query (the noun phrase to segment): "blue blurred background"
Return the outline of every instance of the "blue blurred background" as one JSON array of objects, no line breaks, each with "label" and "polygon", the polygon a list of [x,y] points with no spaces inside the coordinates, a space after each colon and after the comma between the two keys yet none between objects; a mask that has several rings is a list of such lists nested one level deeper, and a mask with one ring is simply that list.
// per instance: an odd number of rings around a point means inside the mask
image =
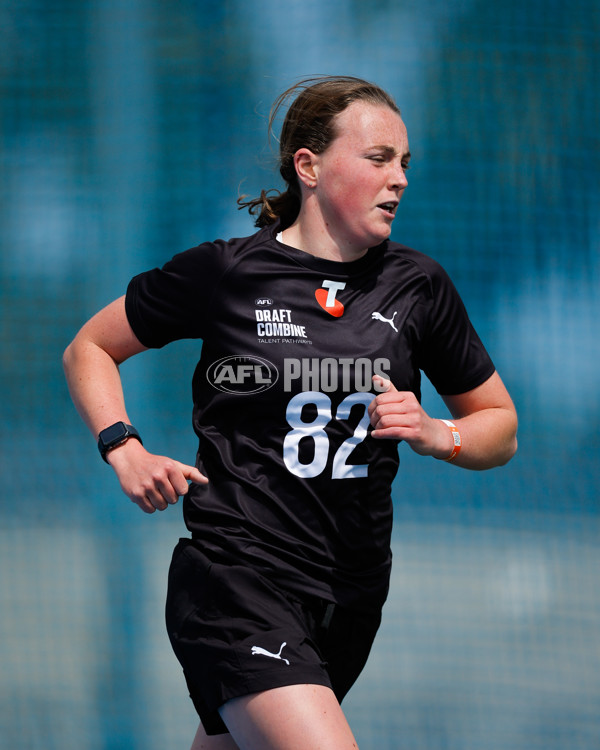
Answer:
[{"label": "blue blurred background", "polygon": [[[362,750],[598,750],[600,743],[599,345],[600,185],[600,7],[595,0],[326,0],[255,1],[129,0],[0,0],[0,321],[2,502],[0,506],[0,749],[115,750],[188,748],[197,722],[163,628],[163,602],[170,551],[184,530],[180,506],[146,517],[124,497],[69,400],[61,369],[61,352],[84,320],[123,292],[130,277],[203,240],[251,234],[250,218],[235,209],[238,195],[278,184],[265,124],[272,99],[301,76],[322,73],[345,73],[375,80],[396,97],[408,126],[413,163],[393,238],[436,257],[450,272],[517,405],[520,417],[520,453],[506,468],[472,474],[401,450],[401,467],[395,486],[394,579],[382,629],[368,667],[344,705]],[[180,342],[158,352],[149,352],[122,366],[130,414],[151,450],[193,461],[190,380],[200,342]],[[439,397],[426,387],[423,403],[434,415],[445,416]]]}]

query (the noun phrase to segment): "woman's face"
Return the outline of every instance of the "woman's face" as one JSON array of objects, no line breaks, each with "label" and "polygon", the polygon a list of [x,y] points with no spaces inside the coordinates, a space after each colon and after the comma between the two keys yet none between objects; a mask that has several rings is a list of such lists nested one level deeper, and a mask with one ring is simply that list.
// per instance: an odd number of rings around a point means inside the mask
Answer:
[{"label": "woman's face", "polygon": [[410,157],[406,128],[400,116],[390,108],[358,101],[351,104],[335,118],[335,137],[326,151],[314,157],[316,184],[314,194],[317,199],[325,230],[341,248],[352,253],[362,252],[388,238],[400,199],[407,184],[405,173]]}]

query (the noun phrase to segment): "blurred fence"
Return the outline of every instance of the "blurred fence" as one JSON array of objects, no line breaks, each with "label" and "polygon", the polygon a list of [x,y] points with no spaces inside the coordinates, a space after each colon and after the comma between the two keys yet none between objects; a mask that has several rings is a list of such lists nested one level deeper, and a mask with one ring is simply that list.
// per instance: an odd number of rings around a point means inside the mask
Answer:
[{"label": "blurred fence", "polygon": [[[361,748],[427,750],[597,750],[600,741],[599,444],[600,119],[599,115],[600,9],[592,0],[508,0],[500,6],[483,0],[239,2],[57,0],[0,1],[0,348],[2,388],[0,436],[3,501],[0,506],[0,750],[188,747],[197,723],[161,622],[167,569],[173,543],[184,531],[179,509],[144,517],[122,495],[69,401],[61,370],[61,352],[86,317],[124,291],[129,277],[203,240],[251,233],[251,222],[234,208],[237,196],[277,184],[265,126],[270,103],[280,91],[302,76],[324,72],[356,75],[378,81],[396,97],[407,123],[414,162],[393,237],[435,257],[449,270],[519,409],[521,451],[507,468],[472,474],[414,456],[404,448],[395,491],[394,579],[390,599],[370,664],[345,705]],[[153,449],[192,460],[195,449],[190,423],[190,379],[200,343],[183,341],[163,351],[148,353],[122,367],[131,415]],[[425,388],[425,405],[436,413],[438,397]]]}]

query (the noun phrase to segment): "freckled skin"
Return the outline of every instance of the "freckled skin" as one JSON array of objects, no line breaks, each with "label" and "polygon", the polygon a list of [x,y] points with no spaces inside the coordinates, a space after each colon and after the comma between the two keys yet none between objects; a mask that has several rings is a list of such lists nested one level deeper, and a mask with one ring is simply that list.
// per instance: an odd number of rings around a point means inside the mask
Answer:
[{"label": "freckled skin", "polygon": [[302,205],[296,221],[282,233],[285,243],[314,255],[340,261],[352,261],[364,255],[368,248],[378,245],[389,237],[397,208],[407,184],[405,172],[410,158],[406,128],[400,116],[387,106],[379,106],[355,101],[335,118],[335,137],[323,154],[316,154],[304,148],[295,153],[295,164],[302,191]]},{"label": "freckled skin", "polygon": [[362,102],[354,102],[336,118],[337,136],[327,150],[317,158],[315,166],[317,186],[314,192],[323,222],[329,233],[354,254],[358,255],[389,237],[395,213],[382,210],[381,205],[391,201],[396,207],[407,184],[405,173],[410,158],[406,128],[400,116],[387,107],[375,106]]}]

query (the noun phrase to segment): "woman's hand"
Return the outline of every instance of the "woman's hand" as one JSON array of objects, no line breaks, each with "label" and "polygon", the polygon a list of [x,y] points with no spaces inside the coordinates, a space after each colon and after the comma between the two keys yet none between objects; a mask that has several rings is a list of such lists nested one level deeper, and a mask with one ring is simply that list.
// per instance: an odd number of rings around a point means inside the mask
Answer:
[{"label": "woman's hand", "polygon": [[146,513],[153,513],[157,510],[163,511],[170,505],[175,504],[181,496],[186,494],[189,488],[188,480],[204,485],[209,481],[197,468],[166,457],[149,453],[138,440],[132,438],[107,453],[107,460],[116,473],[124,493]]},{"label": "woman's hand", "polygon": [[[498,373],[494,372],[485,382],[468,392],[442,397],[448,408],[461,438],[460,453],[456,453],[452,461],[455,465],[476,470],[483,470],[507,464],[517,450],[517,414],[511,399]],[[389,438],[403,440],[417,453],[447,460],[453,453],[454,443],[451,430],[441,420],[429,417],[419,403],[414,393],[398,391],[390,381],[378,376],[373,376],[379,393],[369,405],[369,414],[373,430],[371,434],[376,439]]]},{"label": "woman's hand", "polygon": [[428,455],[438,458],[447,458],[452,453],[453,441],[449,428],[439,420],[429,417],[418,401],[413,392],[400,391],[388,380],[376,375],[373,379],[377,386],[379,393],[372,401],[368,409],[373,430],[371,436],[378,439],[384,438],[403,440],[419,455]]}]

